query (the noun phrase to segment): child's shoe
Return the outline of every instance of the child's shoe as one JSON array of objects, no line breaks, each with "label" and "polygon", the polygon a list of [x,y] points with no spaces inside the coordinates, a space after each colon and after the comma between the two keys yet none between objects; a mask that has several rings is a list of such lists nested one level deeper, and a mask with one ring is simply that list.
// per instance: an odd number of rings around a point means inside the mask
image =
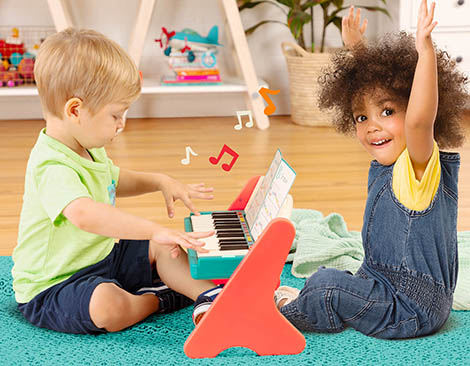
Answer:
[{"label": "child's shoe", "polygon": [[182,309],[194,303],[191,299],[167,287],[163,282],[160,281],[153,284],[153,287],[145,287],[140,289],[134,293],[135,295],[152,294],[158,297],[159,301],[159,313],[166,313]]},{"label": "child's shoe", "polygon": [[279,305],[283,299],[284,300],[286,301],[281,305],[284,306],[288,304],[297,298],[300,292],[300,290],[299,289],[286,286],[281,286],[275,291],[274,295],[274,299],[276,306],[279,310],[280,306]]},{"label": "child's shoe", "polygon": [[197,325],[202,318],[204,314],[208,311],[212,303],[220,292],[222,291],[224,285],[219,285],[215,287],[200,294],[194,303],[194,308],[192,318],[195,325]]}]

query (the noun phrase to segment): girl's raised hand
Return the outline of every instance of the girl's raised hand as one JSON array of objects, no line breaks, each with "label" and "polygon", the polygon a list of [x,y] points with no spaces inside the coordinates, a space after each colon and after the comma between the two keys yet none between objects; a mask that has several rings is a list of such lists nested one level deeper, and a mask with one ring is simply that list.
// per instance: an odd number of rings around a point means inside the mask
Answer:
[{"label": "girl's raised hand", "polygon": [[418,14],[417,30],[416,37],[416,48],[419,53],[433,48],[431,33],[436,26],[438,21],[433,21],[435,6],[435,2],[431,3],[429,10],[428,9],[427,0],[422,0],[420,6]]},{"label": "girl's raised hand", "polygon": [[364,34],[367,27],[367,19],[365,18],[361,26],[361,12],[358,8],[354,16],[354,6],[350,6],[349,12],[347,16],[343,17],[342,22],[342,38],[344,43],[346,47],[350,48],[354,47],[357,43],[361,42],[365,42]]}]

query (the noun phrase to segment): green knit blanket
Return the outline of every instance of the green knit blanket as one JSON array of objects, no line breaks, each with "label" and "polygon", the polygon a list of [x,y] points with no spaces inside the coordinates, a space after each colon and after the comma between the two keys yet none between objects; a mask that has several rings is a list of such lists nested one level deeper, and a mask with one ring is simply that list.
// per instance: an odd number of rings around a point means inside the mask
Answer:
[{"label": "green knit blanket", "polygon": [[[294,209],[290,218],[296,229],[296,235],[287,261],[292,261],[292,274],[297,277],[306,278],[318,270],[320,266],[336,268],[340,270],[348,270],[355,273],[363,261],[364,254],[360,232],[354,231],[348,231],[346,223],[341,215],[333,213],[325,217],[320,211],[305,209]],[[453,306],[453,310],[470,310],[470,231],[458,232],[459,271]]]}]

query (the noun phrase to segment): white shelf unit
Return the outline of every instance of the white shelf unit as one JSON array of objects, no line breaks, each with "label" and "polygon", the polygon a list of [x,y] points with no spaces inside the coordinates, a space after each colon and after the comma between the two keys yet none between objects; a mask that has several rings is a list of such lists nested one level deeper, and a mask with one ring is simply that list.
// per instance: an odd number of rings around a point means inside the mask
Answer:
[{"label": "white shelf unit", "polygon": [[36,86],[32,85],[22,85],[24,86],[8,87],[4,87],[0,88],[0,97],[11,97],[32,96],[38,96],[38,92]]},{"label": "white shelf unit", "polygon": [[[252,58],[247,43],[237,6],[236,0],[218,0],[221,7],[227,23],[227,36],[233,50],[234,62],[238,65],[238,69],[241,74],[240,80],[232,80],[228,79],[220,85],[202,86],[162,86],[159,80],[143,77],[142,94],[182,94],[223,93],[243,93],[245,101],[246,108],[252,112],[257,127],[261,129],[269,128],[269,119],[264,113],[265,106],[257,91],[262,86],[267,87],[266,83],[257,79]],[[139,0],[139,6],[134,26],[131,35],[128,47],[128,52],[135,62],[139,66],[145,40],[156,0]],[[70,15],[63,0],[46,0],[57,31],[73,26]],[[0,97],[31,97],[38,96],[37,87],[27,85],[9,88],[0,88]]]},{"label": "white shelf unit", "polygon": [[[144,79],[141,94],[190,94],[213,93],[245,93],[249,90],[246,85],[240,82],[232,81],[218,85],[210,86],[162,86],[158,80],[150,79]],[[20,86],[9,88],[0,88],[0,97],[38,96],[37,88],[33,85],[28,85],[24,86]],[[267,84],[263,81],[259,81],[259,85],[267,88]]]},{"label": "white shelf unit", "polygon": [[[248,86],[241,81],[228,78],[224,78],[224,82],[222,84],[209,86],[199,86],[195,85],[191,86],[179,86],[175,85],[167,86],[161,85],[160,81],[156,79],[144,78],[142,88],[142,94],[170,94],[179,93],[190,94],[194,93],[198,94],[205,93],[248,93]],[[267,83],[259,78],[258,83],[259,86],[267,87]]]}]

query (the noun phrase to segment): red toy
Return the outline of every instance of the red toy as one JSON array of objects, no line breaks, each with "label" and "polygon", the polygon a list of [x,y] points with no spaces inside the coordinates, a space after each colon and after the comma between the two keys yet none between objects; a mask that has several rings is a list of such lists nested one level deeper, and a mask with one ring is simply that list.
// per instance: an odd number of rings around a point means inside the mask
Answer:
[{"label": "red toy", "polygon": [[22,54],[24,54],[25,50],[24,47],[24,43],[18,44],[9,43],[5,42],[5,40],[0,39],[0,54],[1,52],[3,58],[8,58],[12,55],[11,54],[16,52]]}]

